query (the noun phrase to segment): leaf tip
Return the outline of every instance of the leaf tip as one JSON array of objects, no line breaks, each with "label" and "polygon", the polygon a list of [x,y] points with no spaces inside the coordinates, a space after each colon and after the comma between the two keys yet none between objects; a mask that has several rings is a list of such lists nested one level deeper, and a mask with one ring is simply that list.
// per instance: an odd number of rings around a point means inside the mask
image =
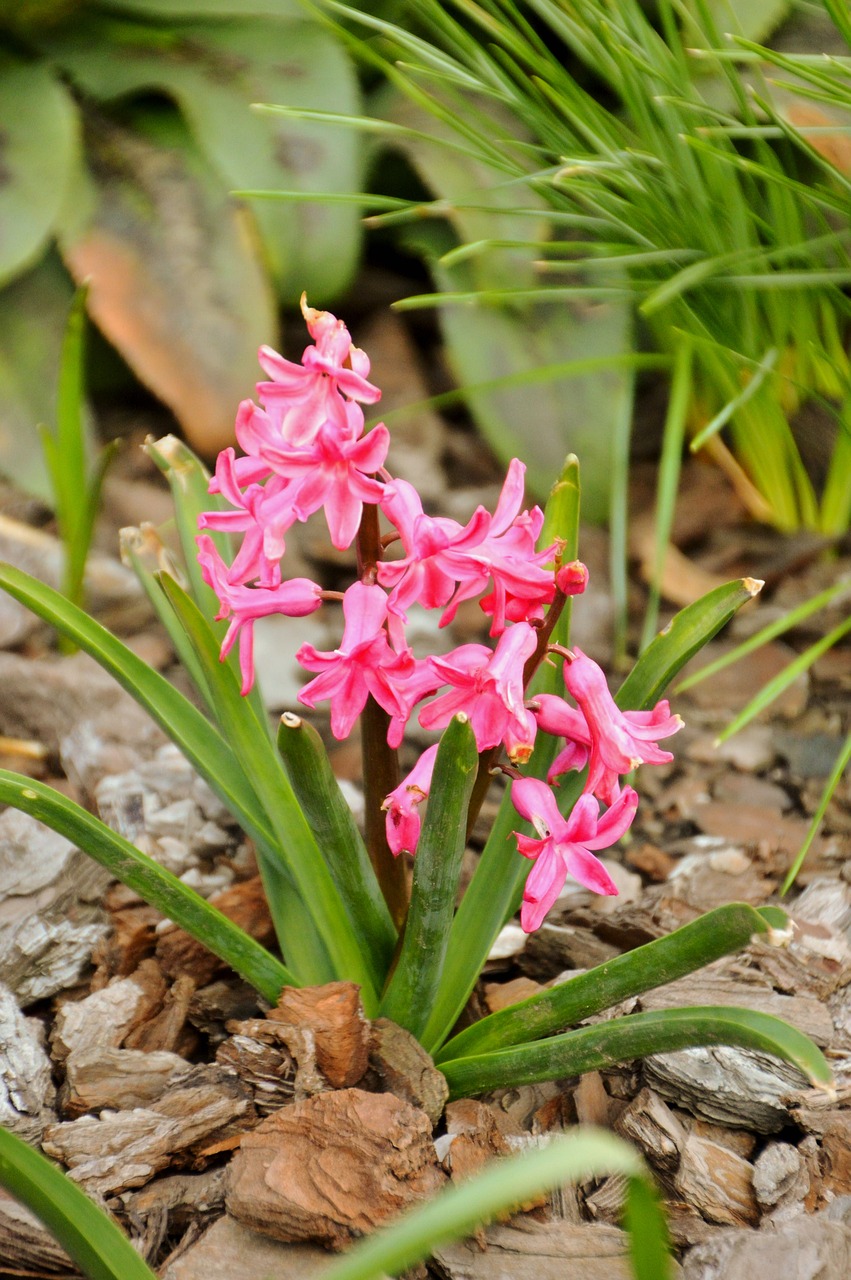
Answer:
[{"label": "leaf tip", "polygon": [[742,579],[742,586],[752,598],[756,597],[761,591],[765,584],[764,580],[757,579],[750,577],[746,577]]},{"label": "leaf tip", "polygon": [[284,712],[281,716],[280,720],[281,726],[290,729],[300,729],[303,723],[302,717],[292,712]]}]

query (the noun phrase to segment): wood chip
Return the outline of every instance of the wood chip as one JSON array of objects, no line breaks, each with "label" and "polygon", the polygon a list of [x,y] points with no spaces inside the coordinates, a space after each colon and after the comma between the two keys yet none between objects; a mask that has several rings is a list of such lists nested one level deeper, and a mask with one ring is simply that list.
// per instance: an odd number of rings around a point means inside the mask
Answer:
[{"label": "wood chip", "polygon": [[68,1166],[72,1177],[88,1189],[108,1194],[142,1185],[175,1160],[192,1161],[194,1146],[243,1131],[256,1121],[248,1088],[221,1067],[196,1067],[150,1107],[104,1113],[98,1118],[91,1116],[47,1127],[43,1143],[45,1152]]},{"label": "wood chip", "polygon": [[831,1221],[824,1213],[811,1216],[803,1215],[778,1230],[725,1232],[691,1250],[683,1264],[683,1280],[752,1280],[756,1277],[773,1276],[799,1280],[846,1280],[851,1273],[851,1228],[841,1221]]},{"label": "wood chip", "polygon": [[612,1226],[589,1224],[578,1226],[566,1223],[538,1224],[527,1220],[521,1224],[490,1226],[486,1231],[487,1250],[483,1253],[475,1243],[465,1242],[437,1248],[434,1255],[441,1276],[451,1280],[565,1280],[566,1275],[582,1276],[582,1280],[631,1280],[633,1273],[628,1257],[626,1234]]},{"label": "wood chip", "polygon": [[388,1094],[370,1094],[356,1088],[316,1096],[271,1114],[244,1140],[230,1167],[227,1203],[229,1212],[246,1226],[284,1241],[316,1241],[339,1249],[419,1200],[433,1195],[445,1180],[431,1141],[431,1125],[425,1113]]},{"label": "wood chip", "polygon": [[424,1111],[434,1126],[442,1114],[449,1095],[447,1081],[413,1035],[388,1019],[380,1018],[373,1021],[369,1053],[369,1086],[390,1093]]},{"label": "wood chip", "polygon": [[[184,974],[191,976],[198,987],[208,984],[220,972],[227,969],[227,965],[200,943],[174,924],[170,924],[157,935],[156,954],[163,971],[167,976],[174,977]],[[211,896],[210,902],[264,946],[274,946],[275,934],[260,876],[237,883]]]},{"label": "wood chip", "polygon": [[97,1046],[77,1050],[69,1055],[66,1064],[66,1079],[60,1091],[60,1104],[65,1115],[75,1117],[107,1108],[128,1109],[147,1106],[157,1101],[171,1084],[188,1074],[191,1069],[190,1064],[176,1054],[164,1051],[152,1052]]},{"label": "wood chip", "polygon": [[674,1186],[684,1200],[696,1207],[703,1217],[714,1223],[734,1225],[754,1224],[758,1220],[759,1212],[753,1188],[753,1172],[750,1164],[726,1148],[692,1133],[687,1138],[681,1154],[680,1164],[674,1178]]},{"label": "wood chip", "polygon": [[686,1130],[680,1121],[657,1093],[645,1087],[617,1118],[614,1127],[617,1132],[638,1146],[656,1169],[670,1173],[677,1168],[687,1135]]},{"label": "wood chip", "polygon": [[36,1276],[51,1280],[65,1280],[72,1277],[77,1280],[79,1273],[69,1257],[35,1215],[0,1188],[0,1267],[4,1276]]},{"label": "wood chip", "polygon": [[62,1003],[57,1012],[52,1037],[53,1056],[61,1063],[75,1049],[87,1049],[99,1046],[120,1047],[133,1028],[149,1020],[162,1008],[167,986],[155,961],[145,960],[131,977],[117,980],[79,1001]]},{"label": "wood chip", "polygon": [[315,1039],[317,1065],[331,1085],[337,1088],[349,1087],[359,1082],[365,1074],[369,1059],[370,1031],[360,999],[358,985],[343,981],[310,988],[285,988],[276,1007],[269,1012],[268,1018],[300,1028],[309,1028]]},{"label": "wood chip", "polygon": [[0,984],[0,1124],[15,1133],[25,1141],[34,1142],[40,1139],[45,1125],[54,1119],[53,1106],[55,1092],[51,1077],[51,1064],[44,1047],[44,1028],[40,1021],[25,1017],[18,1007],[14,995]]},{"label": "wood chip", "polygon": [[719,1123],[767,1134],[777,1132],[789,1122],[790,1114],[785,1099],[806,1085],[805,1079],[796,1069],[772,1057],[753,1051],[724,1046],[696,1048],[653,1056],[645,1060],[643,1069],[647,1082],[667,1100],[688,1111]]},{"label": "wood chip", "polygon": [[326,1090],[329,1084],[317,1065],[315,1036],[309,1027],[300,1028],[266,1018],[257,1018],[227,1024],[233,1035],[220,1045],[216,1053],[216,1062],[231,1069],[254,1090],[255,1107],[262,1114],[267,1114],[294,1100],[298,1101]]}]

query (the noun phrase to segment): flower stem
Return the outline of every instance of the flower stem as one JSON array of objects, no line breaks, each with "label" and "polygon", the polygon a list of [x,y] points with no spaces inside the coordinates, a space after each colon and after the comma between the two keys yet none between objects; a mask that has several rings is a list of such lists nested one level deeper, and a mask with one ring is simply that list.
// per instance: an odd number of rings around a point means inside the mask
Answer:
[{"label": "flower stem", "polygon": [[[387,738],[390,717],[370,695],[367,700],[361,719],[361,743],[365,808],[365,843],[382,892],[395,924],[400,927],[406,918],[409,896],[408,884],[404,860],[393,856],[387,843],[384,814],[381,807],[385,798],[399,783],[397,751],[388,745]],[[376,566],[381,557],[382,548],[377,505],[364,503],[357,539],[358,568],[361,581],[374,581]]]}]

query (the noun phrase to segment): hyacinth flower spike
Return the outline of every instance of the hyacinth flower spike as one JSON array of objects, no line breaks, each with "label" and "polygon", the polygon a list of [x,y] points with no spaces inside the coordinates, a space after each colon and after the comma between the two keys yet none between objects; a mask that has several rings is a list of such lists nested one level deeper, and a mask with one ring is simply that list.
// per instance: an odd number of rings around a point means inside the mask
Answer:
[{"label": "hyacinth flower spike", "polygon": [[421,820],[418,810],[420,805],[428,798],[438,747],[436,743],[425,751],[409,774],[386,798],[382,806],[386,813],[386,832],[388,846],[395,857],[404,852],[415,854],[421,828]]},{"label": "hyacinth flower spike", "polygon": [[618,893],[617,887],[606,869],[592,851],[609,848],[623,835],[632,823],[638,804],[637,792],[626,786],[612,806],[601,815],[596,797],[587,793],[581,795],[567,820],[561,815],[554,796],[547,784],[535,778],[522,778],[512,782],[511,797],[516,810],[534,826],[538,839],[515,832],[519,853],[536,861],[526,883],[521,910],[521,925],[525,932],[532,932],[538,928],[561,892],[568,875],[595,893],[612,896]]}]

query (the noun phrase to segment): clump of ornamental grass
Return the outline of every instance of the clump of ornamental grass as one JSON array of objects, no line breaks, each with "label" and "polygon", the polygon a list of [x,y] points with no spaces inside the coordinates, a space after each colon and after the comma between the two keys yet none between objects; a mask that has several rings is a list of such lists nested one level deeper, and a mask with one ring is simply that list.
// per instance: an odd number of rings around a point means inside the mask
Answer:
[{"label": "clump of ornamental grass", "polygon": [[[455,1096],[566,1076],[659,1052],[703,1044],[735,1044],[784,1057],[821,1087],[831,1082],[826,1061],[807,1037],[765,1013],[716,1006],[641,1013],[577,1027],[598,1012],[739,949],[755,935],[781,941],[788,922],[782,910],[734,904],[457,1032],[457,1022],[499,932],[519,907],[524,930],[537,930],[569,877],[597,894],[616,894],[616,885],[598,856],[630,829],[639,801],[629,779],[639,766],[673,759],[660,745],[682,725],[662,695],[673,675],[761,586],[750,579],[731,582],[685,610],[648,647],[613,698],[602,668],[569,641],[570,610],[589,580],[577,556],[578,464],[570,457],[544,511],[523,506],[523,463],[512,460],[494,512],[478,506],[466,524],[425,512],[415,487],[388,469],[391,435],[382,423],[365,432],[362,405],[379,401],[368,362],[341,321],[302,302],[311,341],[298,364],[262,347],[258,401],[241,404],[235,425],[241,456],[230,448],[220,453],[212,480],[189,451],[171,438],[148,447],[171,481],[187,572],[182,583],[152,529],[125,532],[124,548],[163,620],[202,704],[201,710],[75,605],[13,567],[0,567],[0,585],[99,661],[145,706],[243,825],[254,842],[281,953],[264,948],[182,882],[78,805],[43,783],[0,770],[0,801],[15,805],[61,832],[229,964],[272,1003],[284,987],[348,980],[358,983],[366,1016],[386,1015],[408,1029],[435,1059]],[[295,656],[311,677],[298,696],[307,709],[328,703],[333,737],[345,739],[360,719],[367,822],[362,837],[338,786],[318,732],[302,716],[287,712],[273,737],[254,680],[253,631],[259,617],[309,615],[322,608],[343,616],[339,644],[331,651],[303,644]],[[286,540],[294,523],[321,516],[338,551],[353,549],[350,583],[342,593],[286,572]],[[440,654],[414,652],[405,629],[413,606],[438,611],[441,626],[451,623],[460,602],[477,599],[489,622],[490,644],[464,644]],[[456,904],[466,839],[495,769],[509,775],[507,793],[460,905]],[[441,735],[400,779],[396,752],[414,715],[421,729]],[[410,893],[404,860],[413,857]]]}]

